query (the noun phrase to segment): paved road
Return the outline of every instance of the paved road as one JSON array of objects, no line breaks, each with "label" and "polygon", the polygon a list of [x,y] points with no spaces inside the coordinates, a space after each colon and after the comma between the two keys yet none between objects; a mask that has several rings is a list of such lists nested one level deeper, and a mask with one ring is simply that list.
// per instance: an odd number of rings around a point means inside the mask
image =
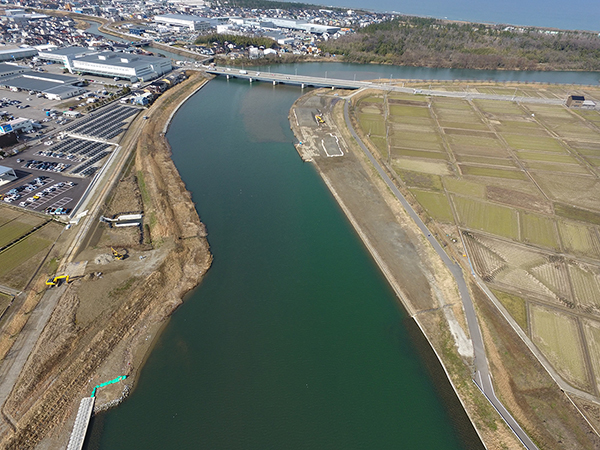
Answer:
[{"label": "paved road", "polygon": [[384,181],[398,199],[408,214],[414,221],[453,275],[457,283],[467,319],[467,323],[473,344],[475,357],[474,361],[475,371],[473,380],[479,388],[526,448],[530,450],[535,450],[537,447],[495,395],[489,371],[483,340],[471,297],[464,279],[462,269],[454,260],[450,258],[439,243],[425,225],[409,203],[395,185],[356,133],[349,118],[348,107],[349,101],[345,100],[344,115],[346,124],[352,135]]},{"label": "paved road", "polygon": [[320,87],[331,87],[353,89],[369,88],[395,92],[433,96],[460,98],[468,100],[477,99],[508,101],[515,101],[523,103],[530,103],[554,105],[564,104],[564,100],[557,98],[553,99],[491,94],[468,92],[419,89],[395,86],[390,83],[365,81],[358,81],[299,75],[295,75],[271,72],[260,72],[253,70],[242,70],[241,74],[239,69],[216,67],[205,71],[208,73],[246,79],[250,80]]}]

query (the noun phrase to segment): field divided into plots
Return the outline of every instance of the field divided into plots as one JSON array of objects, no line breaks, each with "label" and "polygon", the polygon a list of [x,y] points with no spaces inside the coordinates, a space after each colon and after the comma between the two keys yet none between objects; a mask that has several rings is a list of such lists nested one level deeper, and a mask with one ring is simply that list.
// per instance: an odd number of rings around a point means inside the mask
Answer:
[{"label": "field divided into plots", "polygon": [[[476,272],[494,289],[495,295],[561,374],[572,384],[600,397],[600,294],[600,113],[595,110],[570,109],[562,106],[479,99],[471,101],[459,98],[403,94],[384,94],[375,93],[356,100],[354,112],[363,132],[427,214],[443,227],[446,236],[463,243]],[[479,92],[537,98],[563,98],[572,93],[586,94],[586,98],[600,99],[600,89],[581,91],[559,86],[512,86],[439,83],[435,88],[450,91]]]},{"label": "field divided into plots", "polygon": [[0,205],[0,283],[17,289],[22,289],[37,268],[49,247],[58,237],[63,226],[53,222],[48,222],[48,218],[28,212],[17,211],[9,207]]}]

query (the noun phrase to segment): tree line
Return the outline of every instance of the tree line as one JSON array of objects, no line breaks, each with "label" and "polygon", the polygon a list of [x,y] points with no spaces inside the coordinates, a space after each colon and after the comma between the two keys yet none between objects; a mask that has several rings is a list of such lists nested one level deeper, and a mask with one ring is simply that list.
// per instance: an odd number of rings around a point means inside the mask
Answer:
[{"label": "tree line", "polygon": [[392,20],[358,29],[356,33],[323,42],[320,46],[323,51],[343,56],[346,61],[364,63],[383,63],[401,65],[476,69],[553,70],[600,70],[600,39],[596,33],[575,31],[559,31],[556,35],[534,28],[518,29],[501,25],[491,25],[449,22],[430,18],[401,16]]}]

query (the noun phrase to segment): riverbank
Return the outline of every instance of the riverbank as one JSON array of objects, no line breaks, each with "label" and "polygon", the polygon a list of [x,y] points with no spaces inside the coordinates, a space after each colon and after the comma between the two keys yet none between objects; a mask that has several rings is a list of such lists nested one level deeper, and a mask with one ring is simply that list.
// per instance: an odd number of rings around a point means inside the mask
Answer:
[{"label": "riverbank", "polygon": [[[343,92],[318,91],[306,95],[297,101],[290,115],[290,124],[300,144],[297,148],[302,158],[312,162],[395,291],[399,299],[416,322],[436,354],[458,397],[487,448],[517,448],[521,445],[472,381],[473,361],[464,350],[457,324],[466,331],[462,309],[457,302],[456,288],[438,257],[368,161],[349,133],[342,114]],[[559,439],[579,448],[594,448],[595,437],[590,427],[531,353],[522,344],[488,299],[475,284],[469,283],[472,298],[482,318],[480,322],[492,376],[497,394],[540,448],[551,448]],[[531,411],[528,405],[532,397],[538,405],[551,401],[554,407]],[[461,260],[462,252],[451,243],[447,249],[457,260]],[[326,139],[329,133],[338,136],[340,152],[333,141]],[[431,233],[447,234],[430,222]],[[318,126],[315,117],[317,110],[324,122]],[[366,143],[366,138],[355,122],[354,127]],[[404,187],[396,180],[396,187],[405,193]],[[455,320],[446,313],[451,309],[454,313]],[[512,376],[523,371],[527,372],[526,376]]]},{"label": "riverbank", "polygon": [[[138,190],[146,219],[145,243],[130,248],[128,258],[120,262],[104,258],[108,249],[102,235],[110,230],[97,225],[91,229],[86,246],[74,259],[88,262],[87,275],[69,285],[52,315],[3,408],[3,417],[10,417],[11,428],[4,427],[0,440],[2,448],[43,448],[60,448],[66,445],[80,400],[89,394],[95,385],[119,375],[128,375],[127,382],[99,391],[96,404],[98,411],[117,403],[132,387],[149,351],[170,315],[180,305],[185,294],[198,285],[212,261],[204,227],[170,157],[170,148],[162,131],[171,117],[170,113],[208,81],[198,73],[192,73],[188,80],[164,94],[147,113],[148,120],[138,117],[122,140],[123,148],[132,150],[131,159],[106,207],[132,189]],[[141,127],[145,128],[138,139],[130,138],[138,135]],[[132,179],[137,180],[137,186],[128,183]]]},{"label": "riverbank", "polygon": [[[481,393],[471,381],[471,367],[473,360],[473,351],[458,290],[452,276],[422,236],[419,230],[366,159],[346,129],[341,108],[344,103],[328,91],[320,91],[322,95],[318,96],[313,92],[301,97],[295,104],[290,115],[290,125],[301,145],[301,153],[312,155],[311,161],[395,292],[399,300],[421,330],[438,358],[456,394],[479,436],[487,448],[517,448],[520,443],[499,417],[489,420],[496,414],[490,404],[480,399]],[[338,136],[343,156],[329,157],[323,155],[321,135],[331,133]],[[319,109],[329,128],[325,131],[317,131],[305,120],[307,108]]]}]

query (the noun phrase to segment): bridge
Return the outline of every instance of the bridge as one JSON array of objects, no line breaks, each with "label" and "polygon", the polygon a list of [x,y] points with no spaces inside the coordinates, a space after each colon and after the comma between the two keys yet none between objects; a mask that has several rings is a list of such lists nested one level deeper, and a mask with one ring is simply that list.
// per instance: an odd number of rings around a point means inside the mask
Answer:
[{"label": "bridge", "polygon": [[95,397],[84,397],[81,401],[71,436],[66,450],[82,450],[88,427],[89,422],[91,418],[95,401]]},{"label": "bridge", "polygon": [[374,83],[363,81],[356,81],[348,80],[317,77],[301,75],[294,75],[281,73],[254,71],[256,70],[241,70],[236,68],[215,67],[205,71],[214,75],[226,76],[228,78],[238,78],[250,80],[250,82],[257,81],[269,82],[273,84],[285,84],[298,85],[303,88],[308,87],[350,89],[357,89],[371,87]]},{"label": "bridge", "polygon": [[273,85],[280,84],[298,85],[304,88],[312,87],[321,88],[356,89],[376,89],[391,92],[397,92],[420,95],[459,98],[467,100],[479,99],[555,105],[564,104],[566,99],[528,97],[516,95],[518,89],[515,90],[515,95],[500,95],[460,91],[447,91],[432,89],[421,89],[394,85],[400,80],[389,79],[374,81],[360,81],[280,73],[222,67],[217,66],[206,70],[207,73],[228,78],[238,78],[247,80],[251,82],[259,81],[272,83]]}]

